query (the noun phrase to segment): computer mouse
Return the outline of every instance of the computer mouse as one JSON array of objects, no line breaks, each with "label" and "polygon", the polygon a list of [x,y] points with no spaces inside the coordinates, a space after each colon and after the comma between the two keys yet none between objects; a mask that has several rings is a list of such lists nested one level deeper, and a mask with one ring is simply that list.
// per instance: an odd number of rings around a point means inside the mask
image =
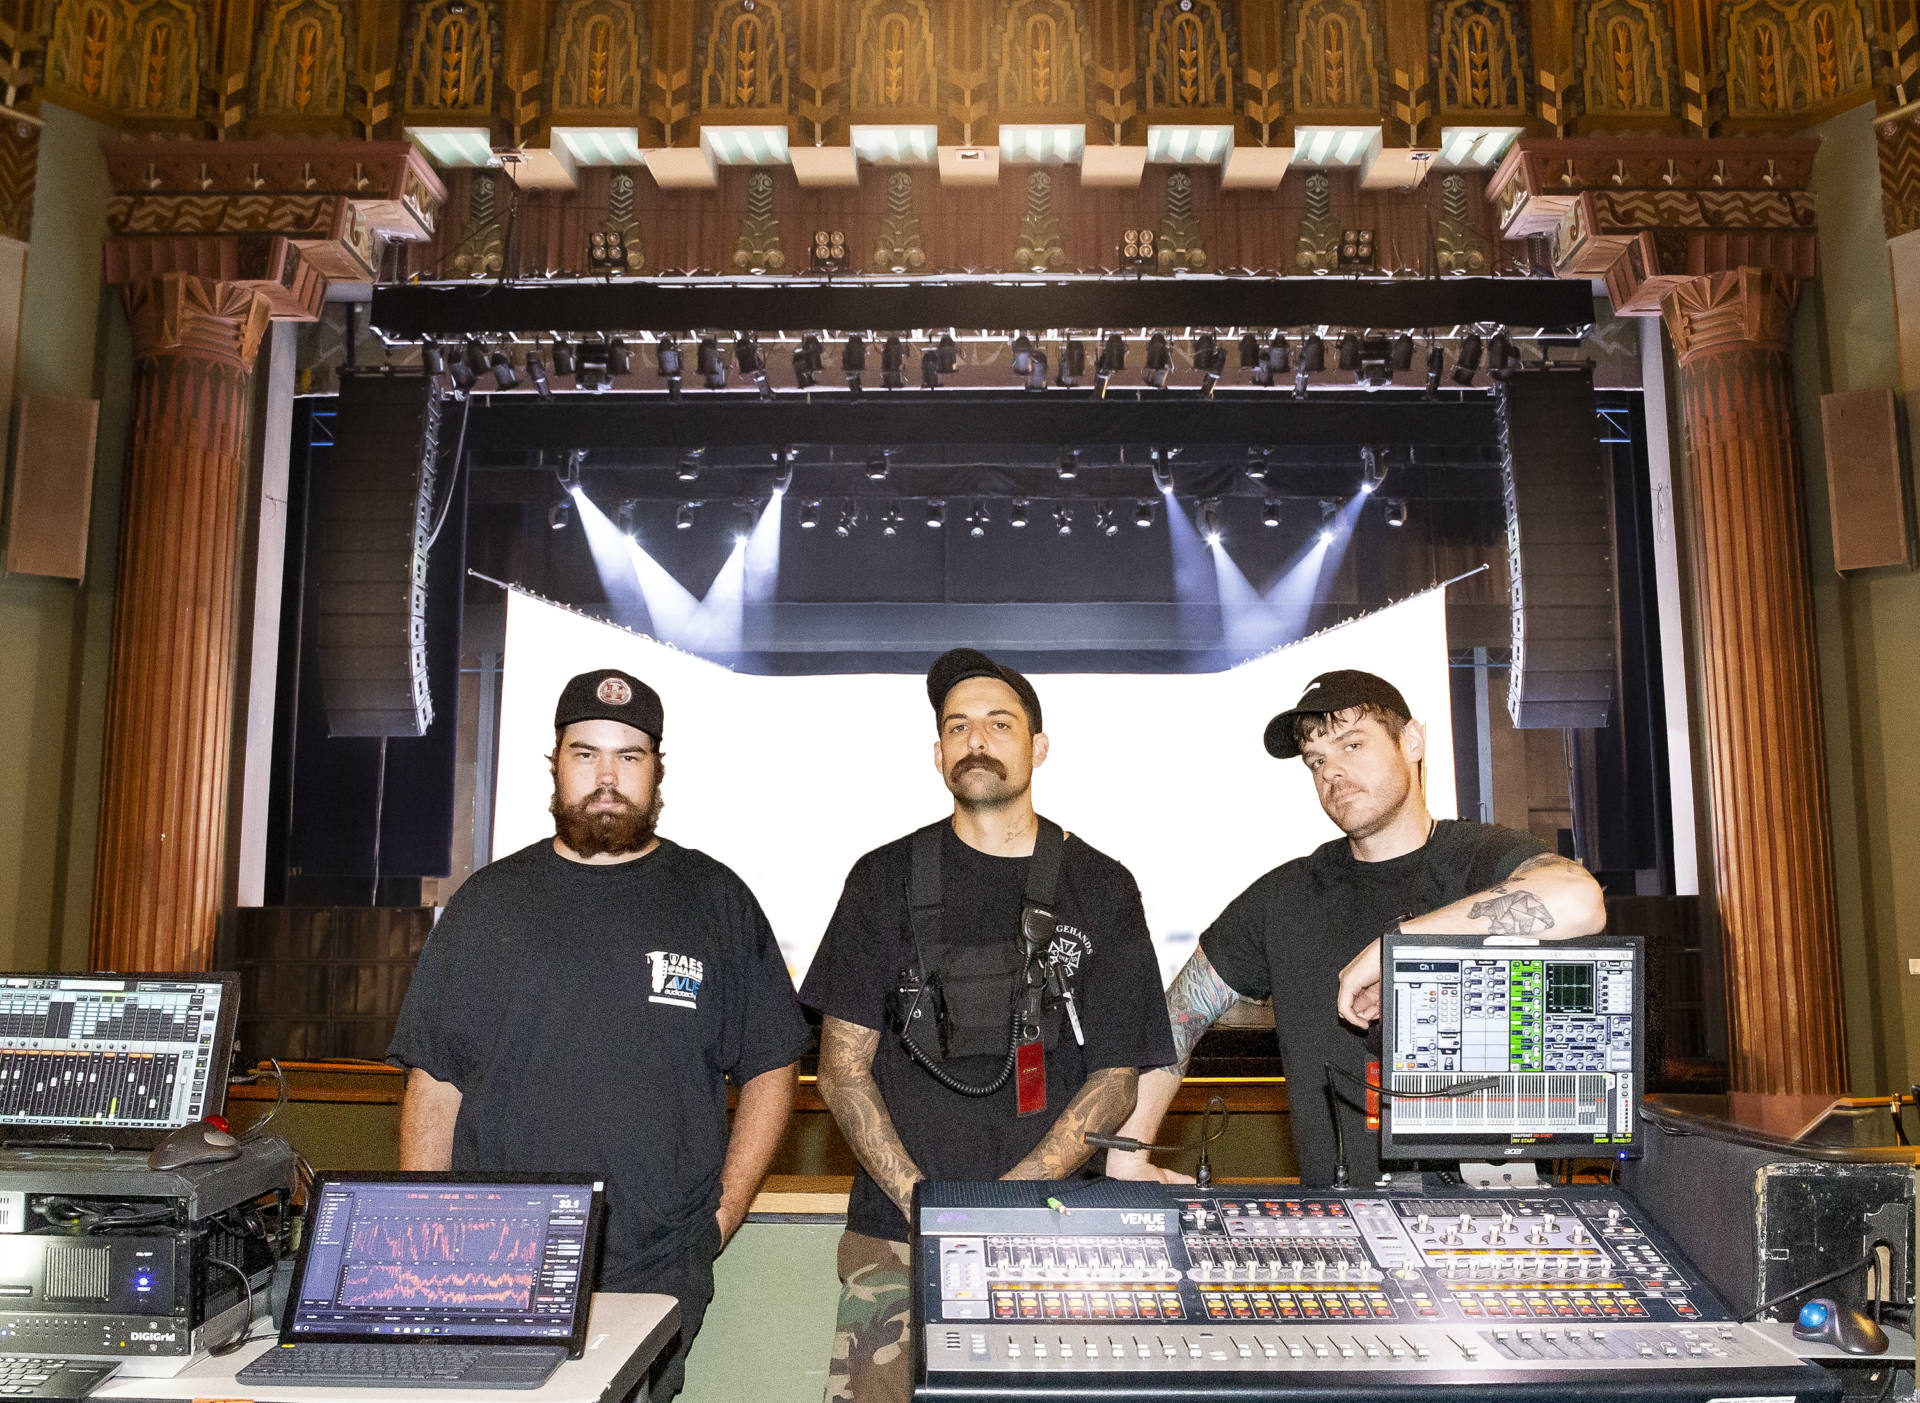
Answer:
[{"label": "computer mouse", "polygon": [[1797,1338],[1830,1344],[1848,1353],[1858,1355],[1877,1355],[1885,1352],[1889,1343],[1887,1334],[1866,1312],[1855,1306],[1823,1297],[1809,1300],[1802,1306],[1792,1331]]},{"label": "computer mouse", "polygon": [[242,1153],[239,1141],[232,1135],[204,1121],[198,1121],[171,1131],[155,1144],[147,1159],[148,1168],[157,1171],[171,1170],[198,1164],[231,1160],[239,1157]]}]

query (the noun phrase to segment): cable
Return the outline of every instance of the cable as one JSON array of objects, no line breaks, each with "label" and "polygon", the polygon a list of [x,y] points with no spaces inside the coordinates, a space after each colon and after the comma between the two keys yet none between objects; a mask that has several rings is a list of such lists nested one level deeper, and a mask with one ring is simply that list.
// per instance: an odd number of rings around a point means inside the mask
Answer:
[{"label": "cable", "polygon": [[465,393],[459,429],[454,450],[451,472],[448,482],[445,501],[427,539],[423,553],[430,551],[449,515],[457,486],[468,416],[473,400],[472,391]]},{"label": "cable", "polygon": [[998,1072],[988,1083],[981,1085],[965,1082],[951,1074],[914,1041],[905,1019],[902,1024],[900,1039],[913,1061],[947,1089],[963,1096],[982,1097],[991,1095],[1003,1088],[1014,1073],[1023,1026],[1021,1018],[1015,1017],[1010,1024],[1008,1043],[1004,1061]]},{"label": "cable", "polygon": [[[277,1059],[270,1057],[266,1060],[273,1070],[277,1084],[276,1102],[266,1115],[246,1129],[239,1138],[250,1141],[257,1138],[287,1104],[289,1091],[287,1077]],[[246,1080],[248,1084],[257,1080],[257,1075]]]},{"label": "cable", "polygon": [[208,1352],[211,1356],[218,1357],[230,1354],[249,1341],[252,1335],[255,1299],[251,1280],[243,1269],[233,1263],[209,1253],[207,1261],[227,1268],[239,1277],[245,1294],[246,1310],[239,1331],[234,1337],[218,1346],[210,1347]]},{"label": "cable", "polygon": [[1451,1099],[1473,1092],[1495,1088],[1501,1083],[1498,1075],[1454,1083],[1433,1091],[1419,1092],[1395,1090],[1374,1084],[1360,1075],[1328,1061],[1322,1065],[1329,1071],[1339,1075],[1371,1092],[1393,1099]]},{"label": "cable", "polygon": [[1878,1252],[1888,1244],[1877,1242],[1861,1258],[1843,1267],[1830,1272],[1759,1304],[1740,1317],[1742,1322],[1749,1322],[1757,1319],[1764,1313],[1789,1302],[1820,1286],[1836,1281],[1876,1263]]},{"label": "cable", "polygon": [[49,1225],[86,1235],[135,1230],[170,1224],[175,1216],[172,1208],[142,1209],[131,1203],[119,1202],[85,1207],[65,1197],[49,1197],[36,1207],[40,1215]]},{"label": "cable", "polygon": [[[1202,1134],[1200,1140],[1179,1144],[1163,1144],[1140,1141],[1136,1138],[1088,1132],[1082,1135],[1082,1142],[1091,1147],[1111,1150],[1177,1153],[1198,1150],[1200,1155],[1195,1177],[1196,1187],[1210,1186],[1211,1176],[1208,1148],[1224,1135],[1231,1112],[1222,1097],[1216,1095],[1209,1099],[1202,1115]],[[1209,1130],[1208,1126],[1217,1106],[1220,1117],[1216,1128]]]}]

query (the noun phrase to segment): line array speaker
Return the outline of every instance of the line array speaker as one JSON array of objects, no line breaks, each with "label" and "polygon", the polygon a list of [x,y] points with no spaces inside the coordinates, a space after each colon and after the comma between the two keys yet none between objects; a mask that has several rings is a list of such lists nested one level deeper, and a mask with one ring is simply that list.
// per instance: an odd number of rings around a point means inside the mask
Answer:
[{"label": "line array speaker", "polygon": [[1611,526],[1590,365],[1559,365],[1518,370],[1495,382],[1510,583],[1513,662],[1507,702],[1514,725],[1521,728],[1603,727],[1609,724],[1616,683],[1616,629]]},{"label": "line array speaker", "polygon": [[328,465],[315,573],[318,663],[329,734],[336,737],[418,737],[433,720],[426,646],[427,550],[431,534],[442,392],[436,380],[417,374],[343,374],[333,448]]}]

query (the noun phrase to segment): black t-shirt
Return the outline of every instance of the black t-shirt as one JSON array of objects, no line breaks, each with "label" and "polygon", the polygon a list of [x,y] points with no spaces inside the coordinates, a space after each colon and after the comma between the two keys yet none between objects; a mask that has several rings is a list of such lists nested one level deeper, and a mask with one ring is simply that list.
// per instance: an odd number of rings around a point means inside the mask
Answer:
[{"label": "black t-shirt", "polygon": [[[1406,855],[1380,862],[1358,862],[1344,836],[1265,874],[1231,903],[1199,939],[1213,968],[1240,996],[1257,999],[1275,995],[1276,1034],[1287,1079],[1293,1134],[1303,1184],[1326,1185],[1334,1176],[1337,1149],[1326,1101],[1327,1061],[1363,1076],[1378,1055],[1377,1030],[1372,1038],[1340,1019],[1336,1006],[1340,970],[1367,944],[1401,917],[1425,914],[1500,882],[1524,861],[1549,850],[1533,836],[1492,825],[1440,820],[1425,845]],[[1378,1132],[1367,1129],[1364,1089],[1334,1077],[1351,1184],[1367,1185],[1380,1174]]]},{"label": "black t-shirt", "polygon": [[[1010,1171],[1038,1143],[1091,1072],[1102,1068],[1166,1066],[1174,1057],[1162,986],[1136,882],[1123,866],[1069,834],[1063,845],[1050,958],[1070,977],[1086,1045],[1079,1046],[1062,1009],[1042,1015],[1047,1087],[1046,1112],[1020,1118],[1012,1080],[991,1096],[970,1098],[945,1088],[912,1061],[887,1023],[885,996],[911,962],[906,898],[912,835],[862,856],[856,863],[802,988],[800,999],[823,1014],[881,1033],[872,1072],[901,1142],[925,1177],[990,1181]],[[941,941],[948,946],[1016,941],[1029,858],[996,857],[971,849],[943,822]],[[902,1215],[862,1167],[856,1174],[848,1214],[848,1228],[871,1236],[905,1242],[908,1228]],[[977,1085],[989,1082],[1005,1054],[952,1058],[950,1072]],[[937,1039],[929,1035],[915,1040],[937,1058]]]},{"label": "black t-shirt", "polygon": [[614,1291],[672,1290],[692,1244],[713,1222],[727,1140],[727,1073],[740,1083],[796,1060],[809,1040],[786,968],[762,910],[742,880],[713,858],[662,839],[655,851],[630,862],[597,866],[567,860],[545,839],[479,870],[458,890],[423,949],[387,1058],[454,1085],[463,1093],[451,1150],[453,1169],[589,1172],[606,1180],[608,1216],[597,1286]]}]

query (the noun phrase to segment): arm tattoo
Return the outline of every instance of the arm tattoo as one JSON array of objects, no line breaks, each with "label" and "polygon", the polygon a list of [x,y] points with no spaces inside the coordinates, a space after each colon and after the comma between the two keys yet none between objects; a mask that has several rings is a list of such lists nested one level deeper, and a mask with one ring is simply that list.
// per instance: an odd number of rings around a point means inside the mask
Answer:
[{"label": "arm tattoo", "polygon": [[1121,1124],[1134,1107],[1138,1076],[1135,1068],[1102,1068],[1093,1072],[1067,1105],[1041,1142],[1005,1177],[1009,1179],[1058,1179],[1067,1176],[1092,1154],[1082,1137],[1086,1132],[1108,1133]]},{"label": "arm tattoo", "polygon": [[1474,902],[1468,914],[1470,919],[1488,919],[1488,932],[1498,934],[1526,934],[1552,928],[1555,923],[1553,915],[1544,902],[1525,889]]},{"label": "arm tattoo", "polygon": [[1564,857],[1553,853],[1542,853],[1524,861],[1515,868],[1506,880],[1510,881],[1531,873],[1552,868],[1566,868],[1584,874],[1586,869]]},{"label": "arm tattoo", "polygon": [[1239,996],[1215,970],[1203,950],[1197,948],[1181,969],[1167,993],[1168,1012],[1176,1054],[1175,1065],[1183,1077],[1194,1047],[1208,1028],[1238,1000]]},{"label": "arm tattoo", "polygon": [[818,1089],[859,1162],[905,1216],[909,1209],[913,1187],[923,1176],[901,1142],[870,1070],[880,1034],[876,1031],[830,1017],[823,1018]]}]

